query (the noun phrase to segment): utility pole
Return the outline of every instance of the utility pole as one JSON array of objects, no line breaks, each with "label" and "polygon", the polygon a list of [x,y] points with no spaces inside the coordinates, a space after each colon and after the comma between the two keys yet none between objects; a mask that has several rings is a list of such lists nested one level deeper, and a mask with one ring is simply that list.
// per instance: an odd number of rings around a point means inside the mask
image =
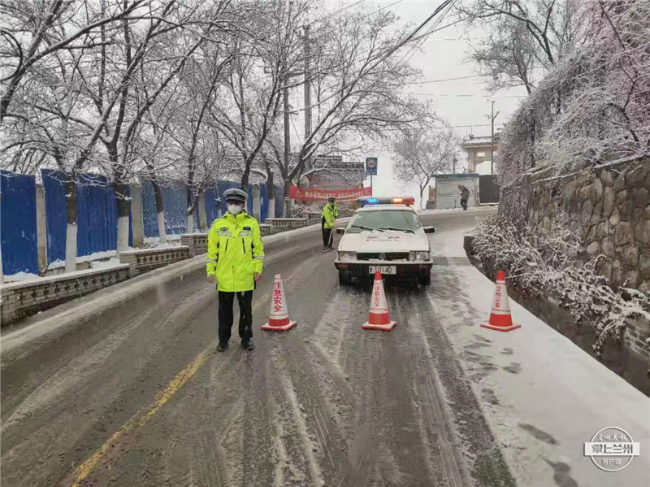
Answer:
[{"label": "utility pole", "polygon": [[[304,30],[304,94],[305,116],[305,141],[307,141],[311,135],[312,131],[311,97],[310,82],[310,59],[311,55],[310,46],[310,39],[309,37],[310,27],[305,25]],[[305,170],[307,171],[311,169],[311,156],[309,156],[305,162]]]},{"label": "utility pole", "polygon": [[494,112],[494,105],[495,101],[490,99],[491,103],[491,115],[486,115],[489,120],[490,118],[491,124],[491,174],[494,174],[494,119],[498,116],[499,112],[498,110],[496,114]]},{"label": "utility pole", "polygon": [[[290,165],[290,147],[291,143],[290,134],[290,124],[289,101],[289,92],[288,87],[289,77],[288,75],[284,78],[283,97],[284,119],[284,166],[288,172],[289,171]],[[285,197],[289,196],[287,193],[288,189],[285,183]]]}]

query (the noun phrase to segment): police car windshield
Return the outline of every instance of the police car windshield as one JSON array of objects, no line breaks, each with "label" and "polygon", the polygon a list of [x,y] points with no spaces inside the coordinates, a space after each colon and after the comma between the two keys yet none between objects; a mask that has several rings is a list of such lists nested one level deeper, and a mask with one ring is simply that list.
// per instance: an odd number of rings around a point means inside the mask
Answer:
[{"label": "police car windshield", "polygon": [[419,222],[415,214],[411,211],[395,210],[376,210],[359,212],[354,218],[350,227],[346,233],[359,233],[372,230],[382,230],[380,229],[400,231],[414,232],[420,228]]}]

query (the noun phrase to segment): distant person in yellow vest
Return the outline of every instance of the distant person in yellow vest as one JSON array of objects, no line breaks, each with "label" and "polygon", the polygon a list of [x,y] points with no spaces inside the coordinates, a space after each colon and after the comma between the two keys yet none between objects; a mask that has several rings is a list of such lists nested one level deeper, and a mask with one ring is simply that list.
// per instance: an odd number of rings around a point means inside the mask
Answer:
[{"label": "distant person in yellow vest", "polygon": [[240,310],[239,325],[239,332],[242,348],[249,351],[254,349],[252,338],[252,297],[256,284],[261,278],[263,269],[264,251],[257,220],[245,212],[247,193],[239,189],[229,189],[224,194],[228,212],[213,223],[208,237],[207,274],[209,283],[216,283],[219,297],[218,324],[219,343],[217,347],[219,353],[227,349],[233,323],[233,308],[235,295],[238,301]]},{"label": "distant person in yellow vest", "polygon": [[323,208],[322,215],[322,233],[324,249],[333,249],[333,230],[336,218],[338,218],[338,206],[334,197],[330,197],[328,200],[328,204]]}]

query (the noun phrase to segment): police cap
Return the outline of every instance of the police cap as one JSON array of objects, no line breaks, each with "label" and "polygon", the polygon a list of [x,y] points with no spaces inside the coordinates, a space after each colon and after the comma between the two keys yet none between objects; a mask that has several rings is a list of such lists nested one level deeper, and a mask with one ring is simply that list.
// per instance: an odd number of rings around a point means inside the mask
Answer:
[{"label": "police cap", "polygon": [[236,188],[232,188],[224,191],[224,198],[226,202],[231,201],[235,201],[243,203],[246,203],[247,197],[248,196],[246,192],[242,190]]}]

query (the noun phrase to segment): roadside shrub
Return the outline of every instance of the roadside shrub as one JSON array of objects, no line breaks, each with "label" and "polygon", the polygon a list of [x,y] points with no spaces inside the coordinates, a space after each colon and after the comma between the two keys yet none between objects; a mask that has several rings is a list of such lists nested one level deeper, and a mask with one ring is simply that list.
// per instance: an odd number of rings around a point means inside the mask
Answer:
[{"label": "roadside shrub", "polygon": [[524,294],[531,296],[548,296],[554,298],[561,306],[569,311],[578,325],[594,326],[598,338],[593,348],[598,357],[602,356],[604,346],[610,336],[620,343],[627,318],[642,316],[650,320],[650,299],[642,292],[622,286],[616,293],[609,285],[606,278],[595,272],[600,257],[590,258],[583,249],[578,235],[569,229],[566,216],[561,216],[548,228],[526,226],[522,229],[514,226],[510,221],[498,216],[489,216],[479,221],[473,248],[480,260],[493,262],[496,268],[506,271],[508,278],[520,288]]}]

